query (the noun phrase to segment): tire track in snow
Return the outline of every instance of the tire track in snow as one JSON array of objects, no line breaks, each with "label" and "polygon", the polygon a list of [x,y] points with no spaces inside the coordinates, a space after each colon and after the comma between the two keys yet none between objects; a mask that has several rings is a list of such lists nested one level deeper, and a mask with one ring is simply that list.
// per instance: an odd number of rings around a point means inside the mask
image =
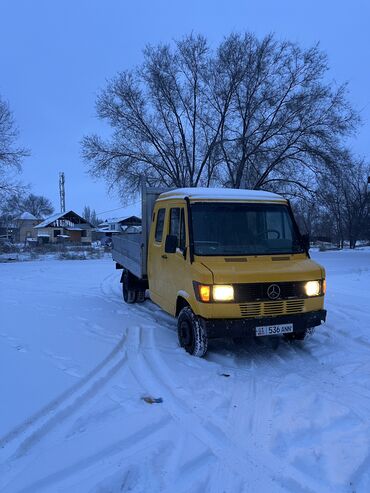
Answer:
[{"label": "tire track in snow", "polygon": [[[350,384],[345,382],[343,377],[336,373],[337,367],[332,366],[315,357],[308,348],[299,342],[291,343],[282,342],[277,350],[270,350],[266,348],[257,348],[253,345],[238,351],[238,358],[243,357],[242,364],[248,357],[248,361],[252,358],[255,363],[264,366],[264,381],[273,381],[276,385],[294,369],[294,374],[309,382],[314,389],[321,392],[327,398],[345,406],[362,420],[366,422],[370,407],[370,390],[352,382]],[[237,375],[250,374],[250,370],[247,371],[237,366],[230,365],[230,356],[216,353],[210,356],[213,361],[232,371]],[[356,402],[356,408],[353,407],[353,402]],[[357,405],[361,401],[360,406]]]},{"label": "tire track in snow", "polygon": [[[364,422],[367,418],[370,407],[370,396],[368,391],[360,386],[346,383],[343,378],[335,372],[335,367],[320,360],[313,355],[310,350],[300,344],[291,344],[283,343],[281,348],[276,351],[269,351],[270,358],[256,350],[250,349],[245,354],[254,358],[256,362],[263,363],[268,371],[267,379],[273,380],[277,383],[282,380],[287,373],[294,365],[294,373],[308,381],[311,387],[324,395],[326,399],[345,406]],[[162,328],[173,331],[170,317],[166,314],[160,315],[160,309],[157,309],[158,313],[153,313],[153,310],[142,306],[129,308],[134,312],[143,316],[143,311],[148,319],[161,324]],[[310,479],[306,472],[293,468],[293,477],[297,475],[303,478],[303,483],[291,486],[295,492],[299,486],[303,488],[302,484],[307,485]],[[229,364],[230,357],[229,354],[227,368],[232,370],[236,376],[251,376],[250,370],[246,370]],[[268,416],[261,420],[261,425],[250,425],[255,431],[255,436],[262,432]],[[157,388],[163,388],[167,383],[161,376],[156,382]],[[167,390],[176,400],[181,402],[180,407],[185,403],[175,396],[171,387],[167,385]],[[159,352],[155,351],[156,345],[153,338],[151,345],[157,357]],[[321,492],[325,488],[322,483],[315,483]],[[156,373],[158,366],[154,365],[152,378]],[[181,412],[178,417],[175,412],[174,419],[181,419]],[[361,345],[359,341],[351,341],[352,343],[356,342],[356,346]],[[223,423],[218,423],[221,433]],[[365,459],[364,463],[366,468],[369,459]],[[282,469],[286,470],[287,466],[284,462]],[[188,408],[189,412],[194,414],[192,409]],[[340,338],[347,339],[342,334]],[[152,357],[149,364],[154,362]],[[110,281],[113,276],[108,276]],[[352,406],[355,401],[357,406]],[[118,302],[116,295],[114,300]],[[317,488],[313,485],[313,491]],[[221,363],[217,360],[216,365]],[[170,368],[168,374],[172,373]],[[203,419],[199,414],[198,418]],[[145,350],[145,355],[149,354]]]},{"label": "tire track in snow", "polygon": [[[244,350],[244,354],[251,356],[258,361],[268,365],[271,371],[269,378],[275,378],[279,380],[285,375],[287,370],[291,371],[291,367],[295,362],[291,358],[292,354],[298,358],[299,362],[307,363],[310,359],[312,364],[303,371],[299,369],[299,366],[295,365],[295,373],[303,378],[312,382],[313,375],[315,375],[315,387],[320,389],[325,395],[330,396],[337,402],[346,406],[363,420],[367,419],[368,414],[370,407],[370,391],[354,384],[349,385],[344,383],[343,379],[335,374],[335,368],[319,360],[312,355],[310,351],[300,344],[292,344],[284,343],[280,346],[290,354],[288,359],[283,358],[280,348],[276,351],[270,351],[272,358],[267,358],[253,347],[248,348],[248,351]],[[175,321],[172,328],[172,317],[166,314],[159,308],[150,301],[150,308],[144,305],[136,306],[130,306],[128,310],[143,316],[143,311],[154,323],[160,323],[162,328],[175,332]],[[231,370],[238,375],[250,376],[250,370],[246,370],[229,364],[230,357],[227,356],[228,361],[226,367],[223,363],[222,367]],[[117,279],[114,274],[110,274],[105,278],[103,282],[111,286],[110,292],[114,293],[114,287],[110,284]],[[358,402],[359,397],[362,402],[361,409],[353,408],[353,401]],[[283,372],[280,367],[275,364],[276,360],[284,365]],[[122,305],[117,295],[111,299]],[[220,365],[218,354],[213,362]],[[369,352],[366,348],[364,351]],[[106,288],[106,292],[110,291]]]},{"label": "tire track in snow", "polygon": [[[361,348],[362,352],[365,352],[370,355],[370,341],[363,338],[356,337],[355,333],[346,331],[343,329],[337,329],[334,322],[326,322],[325,326],[326,325],[335,336],[341,338],[345,343],[347,347],[349,343],[350,344],[357,348],[355,349]],[[342,319],[346,319],[353,327],[354,323],[354,320],[352,316],[347,313],[352,311],[351,310],[347,310],[341,307],[335,306],[330,306],[330,312],[337,315]],[[370,324],[369,310],[360,310],[356,306],[356,310],[361,312],[362,320],[362,324],[364,315],[366,314]],[[360,320],[355,322],[360,323]]]},{"label": "tire track in snow", "polygon": [[[78,461],[59,470],[35,481],[29,485],[19,490],[18,493],[31,493],[38,492],[42,490],[50,491],[51,486],[64,481],[69,478],[75,475],[79,475],[85,470],[96,464],[106,460],[119,454],[121,460],[132,456],[144,446],[149,446],[153,443],[155,439],[160,439],[164,430],[168,425],[168,417],[164,416],[154,422],[147,425],[123,438],[88,456],[83,458]],[[67,488],[62,491],[68,491]]]},{"label": "tire track in snow", "polygon": [[[129,355],[129,366],[134,374],[137,368],[136,374],[145,379],[145,385],[149,385],[164,397],[168,409],[174,420],[182,425],[186,431],[204,444],[209,450],[211,455],[216,456],[221,463],[234,474],[243,478],[254,491],[277,491],[277,486],[282,491],[306,492],[331,491],[315,479],[303,473],[275,457],[272,458],[278,463],[275,470],[265,465],[265,457],[261,455],[261,450],[256,446],[251,453],[244,449],[224,432],[224,424],[215,416],[212,422],[208,422],[205,418],[194,411],[187,402],[174,393],[173,388],[168,382],[176,383],[173,373],[160,358],[159,352],[155,350],[155,343],[153,335],[153,330],[149,330],[150,344],[153,350],[138,351],[136,357]],[[197,409],[202,408],[202,404],[197,401]],[[261,483],[264,479],[266,481],[261,490]],[[250,483],[252,477],[255,484]],[[255,472],[259,471],[257,478]]]},{"label": "tire track in snow", "polygon": [[100,284],[100,290],[102,294],[102,299],[107,300],[107,299],[116,304],[121,308],[125,307],[128,314],[132,313],[136,314],[142,318],[149,316],[150,320],[160,324],[164,323],[163,329],[164,328],[172,332],[176,331],[176,324],[175,319],[160,308],[149,299],[142,303],[138,304],[126,304],[124,301],[121,292],[112,285],[120,282],[116,274],[110,274],[103,279],[103,280]]},{"label": "tire track in snow", "polygon": [[[288,353],[288,357],[283,357],[281,353],[274,353],[274,360],[279,362],[283,367],[285,373],[295,364],[294,369],[294,373],[309,382],[316,391],[320,391],[328,399],[345,406],[360,418],[363,422],[367,422],[370,408],[370,390],[362,387],[354,382],[349,384],[344,381],[344,378],[336,374],[336,368],[326,364],[313,356],[309,350],[301,346],[287,345]],[[299,361],[299,363],[311,361],[312,365],[306,367],[303,372],[290,355],[293,354]],[[353,402],[356,402],[356,407],[353,407]],[[271,361],[269,365],[274,365]]]},{"label": "tire track in snow", "polygon": [[0,439],[0,447],[6,452],[11,446],[13,450],[10,456],[11,460],[17,459],[27,453],[29,449],[41,439],[46,434],[50,432],[53,428],[83,405],[100,391],[124,365],[126,361],[126,353],[122,353],[127,336],[125,334],[106,357],[84,377],[54,399],[32,416],[30,417],[19,426],[12,430]]}]

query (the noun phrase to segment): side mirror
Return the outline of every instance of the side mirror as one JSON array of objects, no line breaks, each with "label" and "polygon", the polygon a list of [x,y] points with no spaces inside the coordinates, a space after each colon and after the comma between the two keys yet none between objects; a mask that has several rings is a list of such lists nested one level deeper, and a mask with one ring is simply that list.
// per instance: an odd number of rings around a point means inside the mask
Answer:
[{"label": "side mirror", "polygon": [[175,253],[178,245],[178,241],[177,236],[173,235],[168,235],[166,236],[165,245],[165,253]]},{"label": "side mirror", "polygon": [[303,234],[302,237],[303,245],[306,251],[308,251],[310,247],[310,241],[309,234]]}]

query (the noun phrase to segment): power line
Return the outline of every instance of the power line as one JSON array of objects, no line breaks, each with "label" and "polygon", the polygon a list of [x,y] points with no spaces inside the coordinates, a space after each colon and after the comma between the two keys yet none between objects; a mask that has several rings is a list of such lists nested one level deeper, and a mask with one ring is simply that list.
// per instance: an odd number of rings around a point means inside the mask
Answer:
[{"label": "power line", "polygon": [[124,206],[119,207],[114,209],[109,210],[96,213],[98,215],[96,216],[103,214],[110,213],[108,212],[113,212],[119,210],[124,209],[133,205],[134,205],[141,202],[139,201],[141,200],[137,200],[137,201],[131,203]]}]

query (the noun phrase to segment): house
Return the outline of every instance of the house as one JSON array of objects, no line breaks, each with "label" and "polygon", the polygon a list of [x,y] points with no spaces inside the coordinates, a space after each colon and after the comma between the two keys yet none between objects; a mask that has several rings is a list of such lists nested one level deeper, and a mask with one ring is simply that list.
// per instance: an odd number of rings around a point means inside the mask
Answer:
[{"label": "house", "polygon": [[134,215],[132,216],[108,219],[103,222],[99,224],[97,229],[102,232],[116,233],[120,233],[125,231],[131,227],[137,227],[141,226],[141,218]]},{"label": "house", "polygon": [[68,242],[88,244],[92,242],[92,231],[93,227],[90,223],[73,211],[68,211],[55,214],[49,217],[34,227],[37,233],[37,238],[39,243],[47,243]]},{"label": "house", "polygon": [[37,233],[34,227],[41,223],[42,219],[38,219],[32,214],[28,212],[23,212],[15,221],[17,229],[15,241],[22,243],[31,243],[37,241]]},{"label": "house", "polygon": [[125,232],[135,232],[141,229],[141,202],[139,201],[123,208],[121,217],[107,219],[98,225],[96,229],[97,233],[103,234],[107,237],[111,237],[113,233],[114,234]]},{"label": "house", "polygon": [[8,241],[12,242],[16,240],[18,231],[18,229],[14,221],[6,217],[2,217],[1,219],[0,217],[0,241]]}]

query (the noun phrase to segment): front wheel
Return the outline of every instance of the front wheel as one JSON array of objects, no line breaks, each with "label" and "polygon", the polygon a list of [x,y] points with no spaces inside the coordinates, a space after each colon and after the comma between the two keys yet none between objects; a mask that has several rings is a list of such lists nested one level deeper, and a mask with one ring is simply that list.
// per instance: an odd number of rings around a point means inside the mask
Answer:
[{"label": "front wheel", "polygon": [[298,341],[302,341],[314,334],[315,329],[314,327],[310,327],[300,332],[295,332],[287,334],[284,334],[284,339],[288,341],[289,342]]},{"label": "front wheel", "polygon": [[178,319],[178,337],[180,346],[184,348],[188,353],[195,356],[202,357],[206,354],[208,346],[208,338],[206,330],[200,318],[194,314],[190,307],[184,307],[180,312]]}]

